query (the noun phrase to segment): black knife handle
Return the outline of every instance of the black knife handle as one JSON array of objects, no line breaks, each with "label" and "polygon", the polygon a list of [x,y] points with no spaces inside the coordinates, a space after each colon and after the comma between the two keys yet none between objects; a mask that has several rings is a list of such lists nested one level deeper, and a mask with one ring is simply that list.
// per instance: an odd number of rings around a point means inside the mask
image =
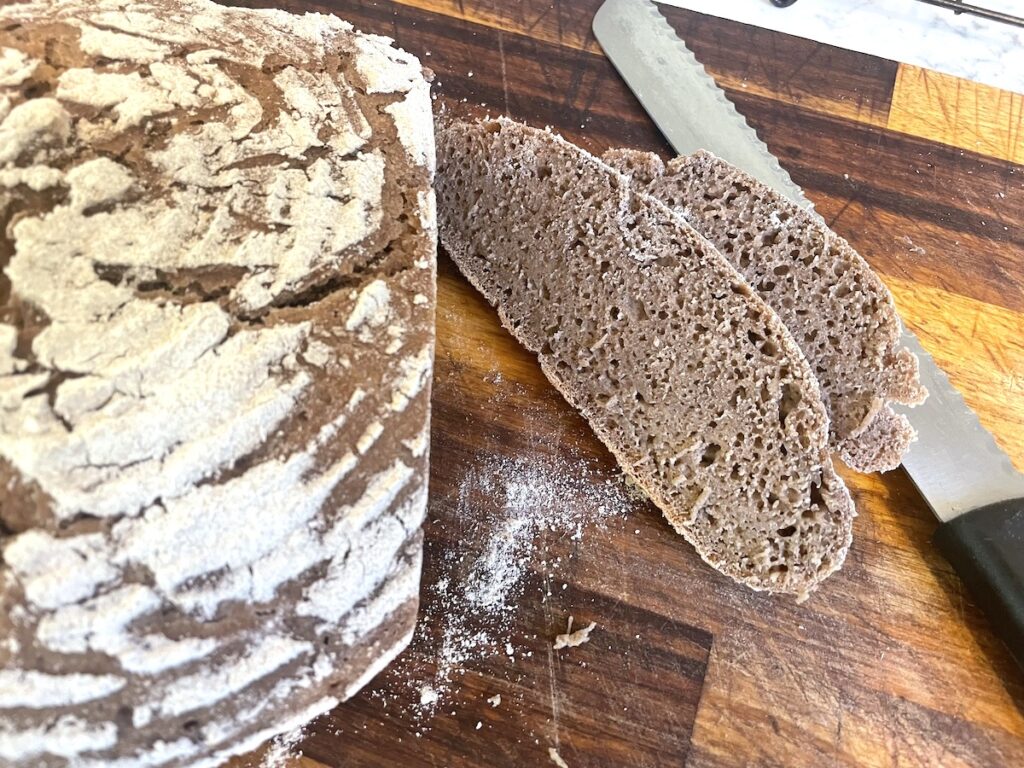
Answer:
[{"label": "black knife handle", "polygon": [[1020,666],[1024,669],[1024,498],[997,503],[962,514],[940,526],[935,536],[935,543],[956,570],[979,606],[983,609],[996,633],[1008,647]]}]

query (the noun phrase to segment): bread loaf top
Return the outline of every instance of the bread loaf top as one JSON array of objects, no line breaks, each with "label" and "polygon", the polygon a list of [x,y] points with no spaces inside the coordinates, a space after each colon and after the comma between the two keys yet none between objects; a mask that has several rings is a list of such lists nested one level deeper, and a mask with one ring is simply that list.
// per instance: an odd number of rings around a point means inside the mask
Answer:
[{"label": "bread loaf top", "polygon": [[0,600],[0,760],[5,765],[123,764],[181,765],[257,744],[295,716],[298,724],[353,690],[404,644],[416,611],[420,520],[425,507],[427,426],[433,341],[434,261],[433,143],[428,85],[417,59],[333,17],[226,8],[203,0],[77,1],[0,5]]},{"label": "bread loaf top", "polygon": [[[399,208],[398,200],[384,200],[385,162],[352,86],[340,69],[342,52],[355,59],[357,85],[390,114],[410,164],[432,170],[432,127],[414,116],[430,113],[428,89],[418,62],[378,37],[352,34],[351,26],[331,16],[242,11],[199,0],[132,3],[86,1],[14,4],[0,10],[0,205],[4,226],[0,291],[0,371],[13,375],[4,383],[0,456],[49,498],[56,520],[132,515],[159,497],[177,497],[214,467],[232,464],[275,428],[310,381],[309,324],[265,322],[270,312],[365,266],[393,234],[382,222]],[[184,390],[174,383],[187,369],[191,385]],[[419,205],[428,220],[429,199]]]}]

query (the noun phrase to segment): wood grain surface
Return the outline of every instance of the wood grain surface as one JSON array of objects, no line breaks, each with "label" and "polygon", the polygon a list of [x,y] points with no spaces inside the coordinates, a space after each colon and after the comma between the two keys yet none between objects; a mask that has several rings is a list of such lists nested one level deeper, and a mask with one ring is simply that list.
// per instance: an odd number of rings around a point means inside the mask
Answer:
[{"label": "wood grain surface", "polygon": [[1024,163],[1024,95],[1005,91],[990,86],[967,82],[952,76],[908,65],[900,67],[894,87],[887,128],[929,138],[984,154],[1012,161],[1018,164]]},{"label": "wood grain surface", "polygon": [[[468,661],[454,680],[452,700],[428,719],[416,713],[408,680],[437,666],[445,608],[434,586],[454,552],[471,552],[498,512],[499,499],[477,492],[467,507],[465,479],[509,461],[555,467],[598,488],[619,476],[610,457],[442,253],[440,267],[431,487],[421,625],[408,652],[358,696],[311,724],[284,764],[295,766],[550,766],[553,747],[569,766],[1024,766],[1024,679],[930,541],[937,524],[903,471],[865,477],[843,470],[860,510],[848,563],[803,605],[747,591],[708,568],[650,505],[634,500],[580,539],[542,529],[525,563],[524,587],[514,619],[500,628],[517,652]],[[675,9],[663,10],[829,222],[873,264],[893,291],[902,314],[1019,468],[1024,468],[1024,172],[1022,163],[1021,98],[886,61]],[[437,105],[461,114],[504,113],[536,125],[549,125],[596,153],[614,145],[669,150],[595,43],[589,25],[599,0],[423,0],[332,2],[284,2],[284,8],[338,13],[364,30],[391,36],[436,72]],[[550,645],[569,615],[598,625],[587,645],[553,652]],[[568,492],[558,502],[568,508],[590,503],[587,494]],[[236,766],[260,765],[259,753],[233,762]]]}]

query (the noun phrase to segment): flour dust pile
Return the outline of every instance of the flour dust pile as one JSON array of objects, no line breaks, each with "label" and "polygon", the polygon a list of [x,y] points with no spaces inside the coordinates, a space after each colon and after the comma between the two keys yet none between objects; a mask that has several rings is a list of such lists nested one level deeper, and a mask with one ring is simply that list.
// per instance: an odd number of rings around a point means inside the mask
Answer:
[{"label": "flour dust pile", "polygon": [[[409,706],[418,720],[450,706],[458,691],[458,677],[479,662],[501,653],[513,663],[517,655],[533,655],[522,648],[525,630],[517,617],[524,602],[542,603],[564,586],[559,573],[568,565],[566,558],[545,555],[544,535],[579,543],[591,529],[603,527],[612,517],[622,517],[635,501],[621,479],[604,479],[582,459],[569,460],[533,454],[526,458],[492,456],[483,458],[461,479],[454,502],[451,538],[433,544],[437,578],[423,590],[419,632],[431,635],[420,639],[420,648],[429,648],[432,655],[426,666],[401,658],[397,664],[409,688],[405,695],[382,697],[387,706]],[[541,573],[542,585],[527,586],[529,571]]]}]

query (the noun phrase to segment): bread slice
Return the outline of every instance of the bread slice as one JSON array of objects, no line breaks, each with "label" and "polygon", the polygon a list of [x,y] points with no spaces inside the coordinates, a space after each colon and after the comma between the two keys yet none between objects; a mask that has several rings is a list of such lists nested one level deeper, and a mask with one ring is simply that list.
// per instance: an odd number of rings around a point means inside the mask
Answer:
[{"label": "bread slice", "polygon": [[655,154],[630,150],[612,150],[603,156],[608,163],[630,176],[636,188],[661,200],[712,242],[784,321],[811,364],[821,386],[831,423],[830,443],[848,465],[862,472],[883,471],[898,467],[915,434],[906,417],[895,413],[888,403],[919,404],[927,394],[918,379],[916,356],[900,345],[900,322],[890,292],[861,256],[846,241],[831,231],[818,215],[805,210],[718,157],[704,151],[671,160],[666,166]]},{"label": "bread slice", "polygon": [[444,246],[465,275],[497,309],[503,324],[538,358],[545,374],[573,406],[579,409],[628,474],[652,497],[672,524],[712,566],[752,588],[803,595],[840,566],[850,543],[854,509],[848,491],[832,467],[827,449],[828,422],[814,375],[781,321],[709,243],[662,204],[631,189],[628,179],[558,136],[504,119],[438,125],[439,232]]}]

